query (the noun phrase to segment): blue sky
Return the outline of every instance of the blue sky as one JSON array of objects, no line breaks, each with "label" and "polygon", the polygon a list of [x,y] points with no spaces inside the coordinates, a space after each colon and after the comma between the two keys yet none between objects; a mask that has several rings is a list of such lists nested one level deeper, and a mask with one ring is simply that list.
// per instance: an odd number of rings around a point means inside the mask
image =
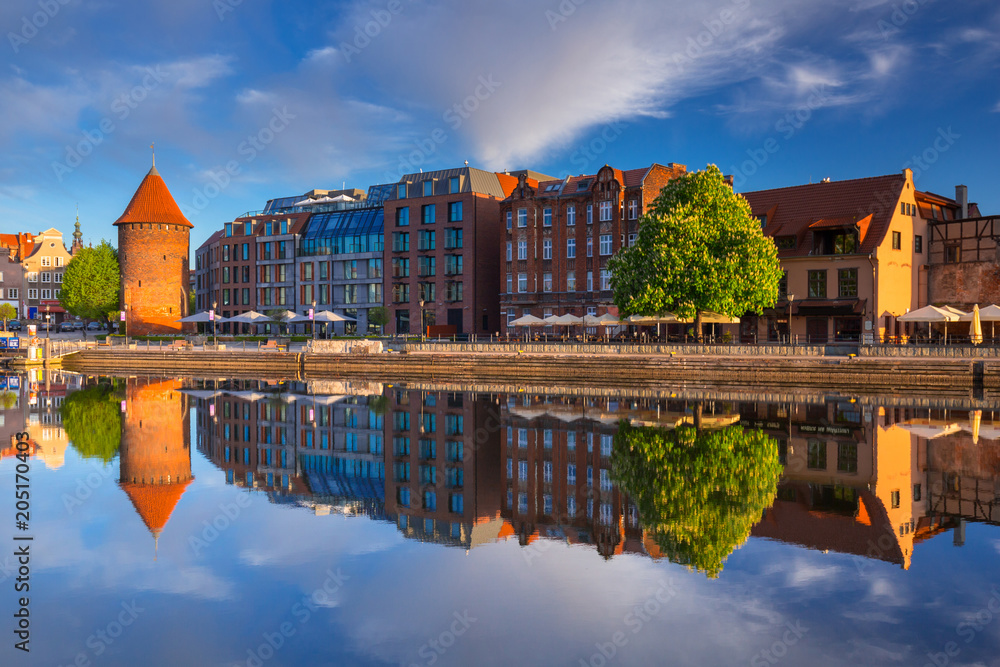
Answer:
[{"label": "blue sky", "polygon": [[623,169],[673,161],[695,170],[713,162],[735,177],[738,191],[895,173],[911,165],[919,188],[953,196],[955,184],[964,183],[985,214],[1000,212],[997,149],[1000,144],[1000,8],[994,0],[830,0],[725,0],[695,3],[670,0],[379,0],[355,2],[276,2],[265,0],[4,0],[0,9],[0,231],[38,231],[54,225],[69,235],[78,203],[85,240],[116,239],[113,226],[150,164],[149,144],[156,142],[157,167],[193,225],[192,245],[196,247],[216,228],[273,197],[396,180],[402,172],[469,165],[496,170],[528,167],[556,176],[594,171],[606,162]]}]

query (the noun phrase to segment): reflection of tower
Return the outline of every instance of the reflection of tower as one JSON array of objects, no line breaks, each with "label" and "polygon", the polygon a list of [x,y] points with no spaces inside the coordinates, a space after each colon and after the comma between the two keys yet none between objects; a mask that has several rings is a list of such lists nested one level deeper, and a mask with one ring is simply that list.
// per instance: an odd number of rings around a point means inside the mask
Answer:
[{"label": "reflection of tower", "polygon": [[159,537],[179,499],[192,479],[189,434],[189,419],[184,394],[180,392],[180,382],[176,380],[139,380],[134,383],[130,381],[126,388],[127,412],[123,420],[120,453],[120,485],[129,497],[140,517],[155,538]]}]

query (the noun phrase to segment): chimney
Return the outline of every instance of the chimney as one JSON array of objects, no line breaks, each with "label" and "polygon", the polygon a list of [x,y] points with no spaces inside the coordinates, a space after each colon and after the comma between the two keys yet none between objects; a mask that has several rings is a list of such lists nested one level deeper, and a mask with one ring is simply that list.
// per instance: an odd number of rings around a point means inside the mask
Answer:
[{"label": "chimney", "polygon": [[956,201],[960,209],[960,213],[961,219],[968,218],[968,205],[967,186],[963,185],[957,185],[955,189],[956,193]]}]

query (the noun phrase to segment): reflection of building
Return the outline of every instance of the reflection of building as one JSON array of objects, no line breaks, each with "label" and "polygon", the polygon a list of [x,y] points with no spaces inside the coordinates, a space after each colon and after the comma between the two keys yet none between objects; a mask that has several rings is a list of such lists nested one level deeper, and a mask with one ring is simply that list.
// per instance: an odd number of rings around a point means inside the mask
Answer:
[{"label": "reflection of building", "polygon": [[388,515],[395,515],[398,529],[410,538],[468,547],[496,538],[500,528],[498,449],[501,428],[496,406],[490,396],[465,393],[428,392],[398,389],[387,391],[388,404],[385,427],[386,441],[391,440],[391,448],[386,453],[386,460],[392,464],[386,479],[386,507]]},{"label": "reflection of building", "polygon": [[281,383],[254,381],[231,381],[220,387],[205,382],[205,387],[185,390],[198,398],[198,448],[225,472],[227,483],[268,493],[273,502],[291,502],[310,507],[318,514],[334,512],[380,517],[384,515],[383,415],[368,392],[381,393],[381,385],[354,386],[348,383],[324,381]]},{"label": "reflection of building", "polygon": [[541,537],[591,544],[606,558],[623,552],[627,540],[634,541],[633,548],[641,548],[642,533],[634,507],[626,504],[625,497],[611,481],[611,458],[614,435],[618,432],[617,420],[626,415],[618,411],[617,402],[586,399],[570,399],[552,402],[522,394],[508,396],[502,413],[504,445],[503,450],[502,484],[505,495],[501,512],[521,544],[526,545]]},{"label": "reflection of building", "polygon": [[120,484],[151,534],[157,539],[167,523],[177,503],[192,480],[188,414],[186,398],[180,391],[181,383],[176,380],[129,380],[126,385],[126,412],[123,419],[120,452]]}]

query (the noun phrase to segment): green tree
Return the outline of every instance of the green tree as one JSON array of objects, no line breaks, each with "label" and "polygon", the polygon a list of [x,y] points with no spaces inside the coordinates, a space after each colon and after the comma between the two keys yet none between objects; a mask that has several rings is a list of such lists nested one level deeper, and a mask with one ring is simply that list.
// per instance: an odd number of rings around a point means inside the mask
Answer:
[{"label": "green tree", "polygon": [[377,306],[368,310],[368,320],[369,324],[373,324],[379,327],[379,331],[381,332],[383,327],[389,322],[389,313],[388,309],[382,306]]},{"label": "green tree", "polygon": [[60,409],[64,429],[73,447],[85,458],[95,458],[107,463],[117,457],[121,436],[121,420],[120,403],[124,394],[112,383],[102,383],[69,394]]},{"label": "green tree", "polygon": [[728,555],[745,541],[764,510],[773,502],[781,472],[776,441],[760,431],[753,431],[734,426],[718,430],[700,430],[684,424],[673,430],[651,427],[635,427],[622,420],[612,454],[612,474],[618,484],[637,506],[641,523],[670,560],[696,569],[713,578],[718,576]]},{"label": "green tree", "polygon": [[711,311],[733,317],[773,307],[778,299],[778,284],[782,274],[775,244],[764,236],[745,198],[734,192],[716,165],[709,165],[705,171],[686,174],[669,182],[640,221],[636,243],[613,256],[608,264],[615,301],[622,318],[635,314],[653,316],[669,311],[684,319],[694,318],[696,335],[700,338],[703,311]]},{"label": "green tree", "polygon": [[282,326],[284,323],[287,332],[287,326],[286,321],[287,317],[287,311],[282,309],[269,309],[265,314],[272,320],[276,322],[276,335],[280,335]]},{"label": "green tree", "polygon": [[120,302],[120,271],[116,249],[107,241],[103,241],[95,248],[82,248],[67,265],[64,273],[62,286],[59,292],[59,301],[68,312],[78,317],[104,321],[109,325],[108,312],[118,310]]},{"label": "green tree", "polygon": [[7,324],[9,320],[16,319],[17,315],[17,310],[10,303],[0,304],[0,317],[3,321],[4,331],[7,331]]}]

